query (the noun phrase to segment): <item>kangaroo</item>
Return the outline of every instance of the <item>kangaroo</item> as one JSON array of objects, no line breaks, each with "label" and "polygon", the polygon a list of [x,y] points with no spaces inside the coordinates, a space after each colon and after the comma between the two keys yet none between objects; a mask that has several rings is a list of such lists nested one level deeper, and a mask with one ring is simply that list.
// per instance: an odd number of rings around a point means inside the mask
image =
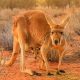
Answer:
[{"label": "kangaroo", "polygon": [[48,51],[52,48],[56,49],[59,54],[59,59],[58,70],[59,72],[59,67],[60,67],[63,55],[64,47],[65,43],[65,39],[63,37],[63,31],[65,24],[65,19],[63,23],[63,24],[60,25],[54,24],[52,20],[44,14],[45,13],[40,11],[34,10],[30,10],[32,11],[26,11],[26,12],[15,16],[13,19],[14,20],[13,27],[12,32],[13,30],[13,50],[12,55],[10,59],[10,60],[5,62],[5,65],[9,66],[13,64],[15,61],[17,57],[18,52],[19,53],[21,54],[20,63],[20,68],[21,72],[30,74],[31,75],[38,75],[39,73],[35,71],[30,70],[32,69],[27,69],[26,67],[26,70],[24,64],[25,56],[24,58],[25,50],[28,51],[29,47],[33,47],[37,46],[40,47],[40,53],[42,56],[43,61],[45,65],[47,74],[50,74],[49,67],[46,55],[47,55]]}]

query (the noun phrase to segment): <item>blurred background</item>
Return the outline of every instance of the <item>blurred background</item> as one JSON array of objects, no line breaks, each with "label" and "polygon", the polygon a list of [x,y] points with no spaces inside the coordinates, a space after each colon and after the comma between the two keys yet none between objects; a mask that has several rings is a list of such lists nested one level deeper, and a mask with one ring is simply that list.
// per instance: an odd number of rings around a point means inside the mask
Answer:
[{"label": "blurred background", "polygon": [[60,8],[67,7],[73,7],[74,6],[79,7],[80,5],[80,0],[0,0],[0,8],[11,8],[9,9],[18,8],[25,8],[26,9],[40,6],[46,7],[50,7],[54,8],[55,7],[60,7],[58,8],[62,7]]}]

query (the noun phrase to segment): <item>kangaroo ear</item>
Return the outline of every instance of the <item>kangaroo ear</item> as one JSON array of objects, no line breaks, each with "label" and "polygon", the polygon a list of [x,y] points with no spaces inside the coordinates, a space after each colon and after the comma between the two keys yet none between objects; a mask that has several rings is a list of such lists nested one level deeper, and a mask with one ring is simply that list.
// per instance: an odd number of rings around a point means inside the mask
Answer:
[{"label": "kangaroo ear", "polygon": [[60,26],[65,27],[65,26],[69,20],[70,18],[70,16],[66,16],[64,20],[63,19],[60,25]]},{"label": "kangaroo ear", "polygon": [[51,29],[55,24],[52,18],[50,17],[52,16],[46,15],[45,16],[45,17],[47,21],[50,26]]}]

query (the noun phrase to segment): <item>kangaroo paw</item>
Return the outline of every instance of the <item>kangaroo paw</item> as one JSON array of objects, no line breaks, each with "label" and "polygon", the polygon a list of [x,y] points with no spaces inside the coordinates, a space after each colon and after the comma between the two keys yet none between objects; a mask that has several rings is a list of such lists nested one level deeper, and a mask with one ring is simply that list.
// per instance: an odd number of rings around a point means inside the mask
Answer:
[{"label": "kangaroo paw", "polygon": [[35,72],[37,71],[32,71],[33,75],[40,76],[41,76],[41,73]]},{"label": "kangaroo paw", "polygon": [[50,76],[55,75],[49,72],[48,73],[47,75]]},{"label": "kangaroo paw", "polygon": [[63,73],[65,73],[65,71],[63,70],[59,70],[56,72],[59,76],[60,75]]}]

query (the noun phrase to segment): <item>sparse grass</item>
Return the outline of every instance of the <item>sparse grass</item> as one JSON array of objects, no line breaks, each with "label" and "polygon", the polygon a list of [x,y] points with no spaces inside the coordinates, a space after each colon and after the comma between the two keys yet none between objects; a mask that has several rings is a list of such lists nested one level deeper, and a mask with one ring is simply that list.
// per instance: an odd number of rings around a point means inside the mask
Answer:
[{"label": "sparse grass", "polygon": [[[8,46],[6,47],[11,47],[12,49],[12,17],[20,12],[28,11],[25,9],[15,8],[11,9],[7,8],[5,9],[0,9],[0,45],[3,45],[3,47]],[[73,9],[72,8],[64,9],[58,8],[54,7],[56,8],[46,7],[37,7],[33,9],[37,10],[41,10],[45,12],[46,13],[51,16],[51,17],[54,21],[55,23],[60,24],[63,19],[64,19],[66,15],[70,13]],[[80,9],[75,8],[76,10],[80,10]],[[3,37],[4,35],[4,39]],[[5,40],[6,38],[6,42]],[[5,34],[2,34],[3,33]]]}]

